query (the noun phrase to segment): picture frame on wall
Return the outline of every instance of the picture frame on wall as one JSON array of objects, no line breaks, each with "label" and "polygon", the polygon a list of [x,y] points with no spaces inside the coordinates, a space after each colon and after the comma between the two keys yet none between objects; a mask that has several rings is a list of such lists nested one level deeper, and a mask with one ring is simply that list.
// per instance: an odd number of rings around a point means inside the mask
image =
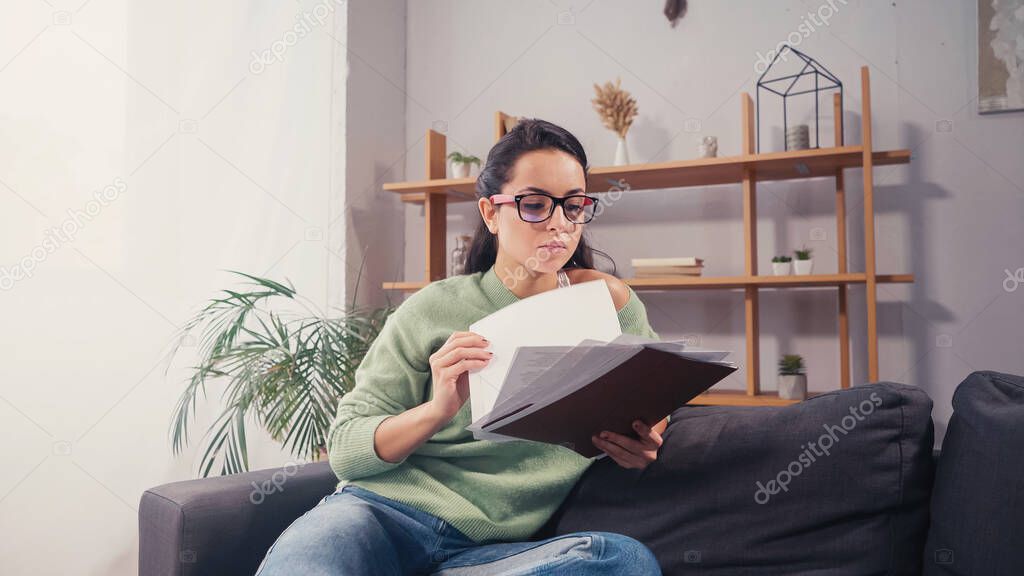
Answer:
[{"label": "picture frame on wall", "polygon": [[1024,48],[1024,5],[1024,0],[978,0],[978,113],[983,114],[1018,111],[1024,111]]}]

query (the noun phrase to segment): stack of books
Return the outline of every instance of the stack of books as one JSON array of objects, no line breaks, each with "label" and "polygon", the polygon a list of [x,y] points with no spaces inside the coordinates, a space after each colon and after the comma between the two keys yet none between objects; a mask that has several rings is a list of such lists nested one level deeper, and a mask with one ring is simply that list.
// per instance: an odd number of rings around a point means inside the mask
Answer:
[{"label": "stack of books", "polygon": [[640,278],[683,276],[702,276],[703,259],[694,257],[668,257],[666,258],[635,258],[631,260],[635,277]]}]

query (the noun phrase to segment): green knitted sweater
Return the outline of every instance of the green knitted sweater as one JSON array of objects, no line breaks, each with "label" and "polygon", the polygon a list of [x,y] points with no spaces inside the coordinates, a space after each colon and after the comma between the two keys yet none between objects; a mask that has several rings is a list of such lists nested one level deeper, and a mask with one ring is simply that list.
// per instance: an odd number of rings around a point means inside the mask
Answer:
[{"label": "green knitted sweater", "polygon": [[[374,431],[382,420],[432,399],[430,355],[444,344],[453,331],[467,331],[470,324],[520,299],[502,283],[492,267],[486,272],[456,276],[432,282],[405,299],[389,317],[356,370],[354,388],[341,398],[327,437],[330,466],[340,480],[336,490],[350,483],[438,516],[476,542],[525,541],[548,520],[592,461],[562,446],[530,441],[495,442],[476,439],[464,428],[472,422],[469,400],[451,421],[401,462],[392,463],[379,458],[373,446]],[[645,306],[631,288],[627,304],[617,312],[623,333],[659,338],[648,322]]]}]

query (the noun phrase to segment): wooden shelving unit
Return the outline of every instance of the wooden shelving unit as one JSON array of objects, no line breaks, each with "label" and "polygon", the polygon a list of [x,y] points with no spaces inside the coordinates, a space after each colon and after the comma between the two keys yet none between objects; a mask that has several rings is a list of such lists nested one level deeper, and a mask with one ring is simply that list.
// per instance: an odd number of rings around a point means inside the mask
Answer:
[{"label": "wooden shelving unit", "polygon": [[[834,147],[758,154],[754,152],[755,133],[753,103],[748,93],[741,94],[742,134],[742,154],[736,156],[592,168],[588,176],[588,194],[609,191],[609,181],[626,181],[629,191],[739,184],[743,202],[744,244],[744,275],[725,277],[632,278],[623,280],[635,290],[742,290],[744,294],[746,326],[746,390],[734,391],[709,391],[690,402],[696,404],[739,405],[782,405],[794,402],[760,390],[759,319],[759,292],[768,289],[813,288],[837,289],[838,306],[838,337],[840,353],[840,388],[850,387],[850,360],[848,290],[850,285],[865,285],[866,297],[868,380],[878,380],[877,289],[878,283],[913,283],[912,274],[877,274],[875,267],[875,244],[873,198],[873,166],[910,163],[910,150],[873,151],[871,137],[870,75],[867,66],[861,67],[861,145],[843,146],[842,111],[838,94],[832,99],[836,129]],[[803,179],[808,178],[833,178],[835,183],[838,272],[803,276],[767,276],[758,274],[756,232],[756,182]],[[426,225],[425,275],[423,280],[384,282],[384,289],[414,291],[446,275],[446,209],[449,202],[475,201],[475,178],[449,179],[445,177],[446,144],[444,135],[428,129],[426,141],[426,180],[384,184],[384,190],[399,194],[402,201],[424,205]],[[847,270],[845,169],[863,168],[865,271],[856,273]],[[499,138],[505,133],[505,113],[495,113],[495,138]]]},{"label": "wooden shelving unit", "polygon": [[[866,275],[862,273],[846,273],[842,274],[825,274],[778,276],[692,277],[652,278],[632,278],[623,280],[636,290],[727,289],[734,289],[758,286],[763,288],[820,287],[833,287],[843,285],[866,283]],[[415,291],[427,285],[426,280],[416,282],[387,282],[383,285],[385,289],[408,291]],[[914,280],[911,274],[893,274],[891,275],[876,275],[876,283],[909,283]]]},{"label": "wooden shelving unit", "polygon": [[[633,190],[644,190],[743,183],[746,169],[755,171],[758,181],[766,181],[835,176],[836,170],[862,166],[863,150],[861,146],[839,146],[839,147],[664,162],[592,168],[588,176],[588,192],[599,193],[608,186],[608,180],[625,179]],[[385,184],[383,189],[400,194],[402,201],[423,204],[426,194],[445,194],[450,202],[475,201],[475,178],[438,179]],[[873,164],[878,165],[904,164],[909,162],[909,150],[878,151],[873,154]]]}]

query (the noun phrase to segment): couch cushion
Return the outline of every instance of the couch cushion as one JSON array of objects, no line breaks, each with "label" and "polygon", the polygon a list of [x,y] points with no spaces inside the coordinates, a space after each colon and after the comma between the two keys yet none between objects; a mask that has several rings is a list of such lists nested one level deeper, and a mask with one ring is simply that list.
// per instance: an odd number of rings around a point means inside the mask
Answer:
[{"label": "couch cushion", "polygon": [[627,534],[647,544],[657,556],[665,574],[835,574],[918,574],[927,529],[929,492],[933,474],[931,400],[920,388],[884,382],[824,394],[787,407],[731,407],[685,406],[673,412],[657,461],[642,471],[622,468],[608,457],[597,462],[585,473],[558,511],[536,537],[586,530],[603,530]]},{"label": "couch cushion", "polygon": [[971,373],[959,386],[953,395],[953,409],[937,468],[931,504],[932,519],[924,557],[925,575],[1024,575],[1024,377],[989,371]]}]

